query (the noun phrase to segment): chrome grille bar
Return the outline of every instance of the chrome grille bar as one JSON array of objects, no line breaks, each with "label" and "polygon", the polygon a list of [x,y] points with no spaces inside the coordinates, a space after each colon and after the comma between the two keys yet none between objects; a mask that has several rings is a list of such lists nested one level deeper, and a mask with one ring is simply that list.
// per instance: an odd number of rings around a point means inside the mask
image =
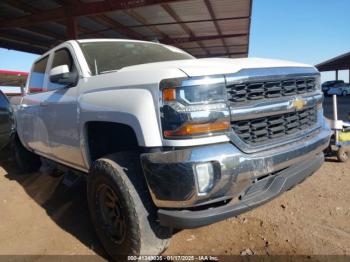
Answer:
[{"label": "chrome grille bar", "polygon": [[274,139],[282,137],[285,135],[289,135],[303,130],[309,129],[310,126],[314,126],[317,122],[317,106],[313,106],[315,107],[306,108],[302,110],[266,117],[252,119],[250,120],[232,121],[231,124],[233,131],[245,142],[250,144],[254,144],[266,141],[270,139]]},{"label": "chrome grille bar", "polygon": [[243,83],[239,83],[231,84],[227,85],[228,99],[234,104],[239,103],[243,103],[248,101],[282,97],[286,96],[290,96],[300,94],[310,93],[316,90],[317,86],[315,78],[301,78],[299,79],[291,79],[276,81],[248,81]]}]

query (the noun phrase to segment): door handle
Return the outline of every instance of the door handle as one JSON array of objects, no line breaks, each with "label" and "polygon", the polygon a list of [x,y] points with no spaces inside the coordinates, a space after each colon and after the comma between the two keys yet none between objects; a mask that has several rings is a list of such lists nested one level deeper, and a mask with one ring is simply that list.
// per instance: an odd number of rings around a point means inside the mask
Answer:
[{"label": "door handle", "polygon": [[40,106],[44,107],[48,106],[48,103],[46,102],[42,102],[41,101]]},{"label": "door handle", "polygon": [[18,109],[21,110],[26,108],[29,106],[26,104],[20,104],[19,106],[18,104]]}]

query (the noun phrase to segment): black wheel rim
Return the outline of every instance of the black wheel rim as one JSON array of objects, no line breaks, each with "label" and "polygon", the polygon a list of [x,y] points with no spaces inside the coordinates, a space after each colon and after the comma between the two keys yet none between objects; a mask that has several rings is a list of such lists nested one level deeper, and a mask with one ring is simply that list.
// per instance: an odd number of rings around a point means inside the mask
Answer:
[{"label": "black wheel rim", "polygon": [[103,225],[104,230],[111,239],[113,241],[119,244],[125,240],[126,230],[126,221],[124,211],[119,199],[117,195],[113,189],[109,186],[105,184],[101,184],[97,190],[97,207],[100,214],[101,221]]}]

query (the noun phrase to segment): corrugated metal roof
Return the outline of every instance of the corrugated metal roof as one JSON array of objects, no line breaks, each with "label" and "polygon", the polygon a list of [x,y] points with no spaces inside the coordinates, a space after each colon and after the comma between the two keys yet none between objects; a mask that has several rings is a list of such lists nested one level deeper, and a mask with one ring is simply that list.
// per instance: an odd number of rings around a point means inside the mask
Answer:
[{"label": "corrugated metal roof", "polygon": [[42,53],[65,40],[73,38],[125,38],[157,41],[177,46],[196,56],[202,57],[211,56],[244,57],[248,55],[250,25],[252,4],[252,0],[162,0],[144,0],[140,1],[120,0],[27,0],[1,0],[0,5],[0,47],[36,53]]},{"label": "corrugated metal roof", "polygon": [[316,65],[316,68],[320,71],[326,71],[345,70],[350,70],[350,52],[343,54],[333,58],[321,63]]}]

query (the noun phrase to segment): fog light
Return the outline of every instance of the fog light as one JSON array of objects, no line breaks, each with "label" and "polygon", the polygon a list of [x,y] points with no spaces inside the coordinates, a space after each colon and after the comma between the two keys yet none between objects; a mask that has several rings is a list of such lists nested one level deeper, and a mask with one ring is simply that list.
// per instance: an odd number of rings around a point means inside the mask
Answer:
[{"label": "fog light", "polygon": [[195,166],[195,170],[197,179],[197,185],[198,191],[200,194],[204,194],[206,193],[212,188],[214,179],[214,172],[213,167],[211,163],[200,163],[202,164],[198,164]]}]

